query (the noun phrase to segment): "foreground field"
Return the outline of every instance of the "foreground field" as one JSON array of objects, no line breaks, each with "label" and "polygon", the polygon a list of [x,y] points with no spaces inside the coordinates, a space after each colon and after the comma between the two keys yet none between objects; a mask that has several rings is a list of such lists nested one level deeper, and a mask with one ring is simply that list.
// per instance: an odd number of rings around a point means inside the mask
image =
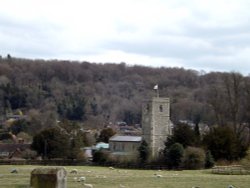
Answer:
[{"label": "foreground field", "polygon": [[[75,181],[74,178],[76,177],[85,176],[87,180],[86,183],[90,183],[93,184],[94,188],[118,188],[124,186],[127,188],[191,188],[195,186],[199,186],[201,188],[226,188],[230,185],[233,185],[237,188],[250,188],[250,175],[219,175],[211,174],[210,170],[186,171],[167,171],[145,170],[137,170],[117,169],[111,170],[107,167],[101,167],[79,166],[76,167],[68,166],[65,167],[68,172],[73,169],[78,169],[79,174],[75,175],[68,173],[67,180],[67,184],[68,188],[74,188],[85,187],[80,183]],[[30,179],[30,172],[38,166],[18,166],[2,165],[0,168],[0,188],[28,188]],[[18,169],[19,173],[15,175],[9,172],[14,168]],[[162,177],[157,178],[155,174],[161,175]]]}]

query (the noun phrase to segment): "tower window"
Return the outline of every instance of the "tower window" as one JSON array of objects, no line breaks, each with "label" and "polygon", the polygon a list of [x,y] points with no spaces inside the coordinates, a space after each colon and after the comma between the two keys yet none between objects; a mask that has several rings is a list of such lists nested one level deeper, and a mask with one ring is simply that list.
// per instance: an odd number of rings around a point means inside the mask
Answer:
[{"label": "tower window", "polygon": [[159,107],[160,112],[163,112],[163,106],[161,104]]},{"label": "tower window", "polygon": [[122,143],[122,151],[126,151],[123,149],[125,148],[124,143]]},{"label": "tower window", "polygon": [[148,103],[146,106],[146,111],[149,112],[150,107]]}]

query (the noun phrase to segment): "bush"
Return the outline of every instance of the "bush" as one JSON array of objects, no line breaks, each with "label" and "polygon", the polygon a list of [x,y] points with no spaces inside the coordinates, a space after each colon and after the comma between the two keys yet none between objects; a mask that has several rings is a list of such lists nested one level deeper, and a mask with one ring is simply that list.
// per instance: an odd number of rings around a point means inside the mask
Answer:
[{"label": "bush", "polygon": [[203,149],[194,147],[187,147],[184,152],[183,163],[183,164],[186,169],[199,169],[204,168],[205,162],[205,153]]},{"label": "bush", "polygon": [[37,155],[37,152],[33,150],[29,149],[27,149],[21,153],[21,157],[25,159],[35,159]]},{"label": "bush", "polygon": [[184,149],[182,145],[183,144],[176,143],[172,145],[171,144],[170,148],[165,150],[165,154],[166,162],[169,168],[179,168],[181,164],[181,160],[183,156]]},{"label": "bush", "polygon": [[93,162],[100,164],[102,164],[108,161],[109,155],[110,154],[106,151],[100,150],[96,151],[95,151],[93,155]]},{"label": "bush", "polygon": [[87,159],[83,152],[81,151],[77,154],[76,158],[77,160],[86,161],[87,161]]},{"label": "bush", "polygon": [[138,163],[138,159],[137,156],[117,156],[109,155],[107,161],[107,162],[113,164],[111,163],[119,164],[127,166],[132,165],[134,165]]},{"label": "bush", "polygon": [[241,165],[245,166],[250,167],[250,148],[247,152],[247,154],[240,162]]}]

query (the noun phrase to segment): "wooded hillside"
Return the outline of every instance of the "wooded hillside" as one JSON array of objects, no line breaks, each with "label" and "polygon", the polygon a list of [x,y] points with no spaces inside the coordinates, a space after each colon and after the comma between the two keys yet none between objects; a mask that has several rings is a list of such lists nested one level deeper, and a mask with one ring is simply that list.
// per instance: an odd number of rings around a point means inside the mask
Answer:
[{"label": "wooded hillside", "polygon": [[49,61],[21,59],[8,56],[9,57],[0,59],[0,115],[3,120],[8,113],[16,113],[20,110],[29,117],[35,132],[42,128],[55,124],[57,120],[65,119],[82,122],[82,125],[88,127],[102,127],[110,122],[124,121],[130,124],[139,124],[141,119],[141,105],[143,100],[154,96],[153,86],[158,83],[161,97],[170,97],[171,101],[171,119],[174,123],[180,120],[187,120],[197,124],[201,122],[211,125],[232,125],[236,131],[242,131],[243,127],[249,126],[250,120],[250,78],[234,72],[230,73],[226,73],[214,72],[205,74],[192,70],[187,70],[183,68],[155,68],[139,66],[129,66],[124,63],[116,64],[111,63],[103,64],[84,62],[77,62],[53,60]]}]

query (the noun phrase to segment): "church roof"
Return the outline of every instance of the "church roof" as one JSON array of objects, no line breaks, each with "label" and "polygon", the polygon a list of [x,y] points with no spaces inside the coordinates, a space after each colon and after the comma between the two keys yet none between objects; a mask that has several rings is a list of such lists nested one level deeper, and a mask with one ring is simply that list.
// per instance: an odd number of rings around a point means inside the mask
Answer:
[{"label": "church roof", "polygon": [[112,136],[109,140],[109,141],[113,141],[126,142],[141,142],[142,138],[141,136],[126,136],[114,135],[116,136]]}]

